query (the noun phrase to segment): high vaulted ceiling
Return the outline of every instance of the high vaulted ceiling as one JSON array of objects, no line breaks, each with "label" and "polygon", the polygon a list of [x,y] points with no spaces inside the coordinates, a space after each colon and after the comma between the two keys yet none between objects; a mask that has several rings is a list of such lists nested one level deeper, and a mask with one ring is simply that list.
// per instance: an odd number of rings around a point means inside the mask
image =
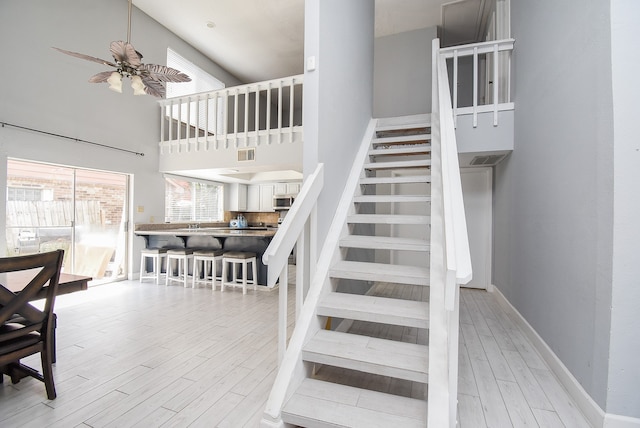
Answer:
[{"label": "high vaulted ceiling", "polygon": [[[157,21],[244,82],[254,82],[303,73],[304,0],[132,0],[135,6]],[[456,16],[462,5],[467,4],[477,10],[478,5],[490,0],[464,0],[460,1],[442,0],[375,0],[376,11],[375,26],[376,36],[383,36],[442,24],[442,5],[446,3],[456,4]],[[456,21],[452,18],[445,21]]]}]

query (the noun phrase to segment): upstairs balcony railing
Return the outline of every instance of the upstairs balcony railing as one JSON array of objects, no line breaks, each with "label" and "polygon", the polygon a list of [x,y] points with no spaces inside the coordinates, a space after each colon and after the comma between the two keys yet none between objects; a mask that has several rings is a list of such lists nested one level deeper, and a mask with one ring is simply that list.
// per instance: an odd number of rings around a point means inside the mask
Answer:
[{"label": "upstairs balcony railing", "polygon": [[448,66],[448,75],[451,82],[450,92],[454,121],[461,115],[473,115],[473,127],[478,125],[478,113],[493,112],[493,125],[498,126],[498,111],[513,110],[514,104],[511,99],[511,55],[515,44],[515,39],[505,39],[443,48],[439,50],[441,56],[446,59]]},{"label": "upstairs balcony railing", "polygon": [[234,147],[248,147],[272,143],[297,142],[302,140],[302,91],[303,75],[288,77],[226,88],[214,91],[158,101],[161,107],[160,155],[189,151],[212,150]]}]

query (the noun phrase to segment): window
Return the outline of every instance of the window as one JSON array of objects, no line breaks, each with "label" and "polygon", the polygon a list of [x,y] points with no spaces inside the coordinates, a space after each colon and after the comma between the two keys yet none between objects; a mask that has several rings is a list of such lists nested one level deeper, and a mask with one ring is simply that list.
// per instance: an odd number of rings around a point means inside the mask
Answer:
[{"label": "window", "polygon": [[222,184],[202,181],[192,181],[184,178],[165,176],[165,222],[172,222],[197,221],[222,221],[224,217],[223,207],[224,201]]},{"label": "window", "polygon": [[[175,83],[168,82],[166,86],[166,94],[167,98],[178,97],[217,90],[225,88],[225,84],[169,48],[167,50],[167,66],[179,70],[187,75],[191,78],[191,82]],[[214,100],[209,100],[208,106],[205,106],[205,100],[199,102],[199,118],[191,117],[188,120],[189,124],[197,129],[204,129],[205,118],[208,122],[210,127],[210,132],[215,132],[219,134],[223,132],[222,122],[223,120],[223,101],[221,97],[217,103],[217,116],[214,122]],[[180,117],[187,118],[187,107],[186,103],[181,106]],[[178,110],[179,106],[175,105],[172,113],[173,117],[178,117]],[[189,107],[192,112],[196,112],[196,102],[191,102]],[[208,107],[208,117],[205,117],[206,107]]]}]

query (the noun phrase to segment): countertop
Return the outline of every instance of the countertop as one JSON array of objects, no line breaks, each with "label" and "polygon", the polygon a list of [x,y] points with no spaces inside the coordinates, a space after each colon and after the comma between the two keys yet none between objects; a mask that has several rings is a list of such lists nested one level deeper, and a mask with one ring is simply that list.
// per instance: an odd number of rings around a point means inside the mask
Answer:
[{"label": "countertop", "polygon": [[182,236],[202,236],[225,237],[273,237],[278,229],[273,227],[258,227],[238,228],[222,227],[209,227],[189,228],[177,227],[179,228],[146,229],[142,227],[136,227],[135,235],[159,235]]}]

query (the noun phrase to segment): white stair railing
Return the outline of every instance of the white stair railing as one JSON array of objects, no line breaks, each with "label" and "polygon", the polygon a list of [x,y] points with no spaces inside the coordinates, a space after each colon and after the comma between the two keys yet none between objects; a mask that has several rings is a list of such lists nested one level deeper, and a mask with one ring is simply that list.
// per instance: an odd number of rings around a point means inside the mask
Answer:
[{"label": "white stair railing", "polygon": [[303,74],[266,81],[158,101],[161,107],[160,128],[160,154],[165,154],[236,147],[254,147],[260,144],[266,144],[302,141],[302,94]]},{"label": "white stair railing", "polygon": [[[367,127],[347,180],[334,217],[317,260],[315,271],[311,278],[310,286],[299,315],[296,320],[296,325],[285,353],[284,358],[280,360],[279,370],[269,396],[261,423],[261,427],[284,427],[281,417],[281,410],[289,395],[304,379],[307,373],[302,360],[302,348],[308,337],[324,326],[320,326],[316,313],[316,308],[323,293],[329,292],[330,284],[328,277],[330,267],[336,260],[340,236],[344,233],[347,216],[353,206],[353,197],[358,187],[359,180],[375,130],[377,120],[372,119]],[[286,335],[286,325],[279,324],[281,336],[283,327]],[[291,216],[291,211],[284,220]]]},{"label": "white stair railing", "polygon": [[288,277],[288,258],[295,246],[297,251],[296,262],[296,319],[299,315],[303,302],[304,294],[309,288],[309,282],[315,272],[317,240],[316,234],[317,208],[317,201],[324,183],[324,164],[319,164],[314,172],[304,182],[300,191],[285,218],[274,237],[265,251],[262,258],[263,263],[268,266],[267,281],[267,286],[272,289],[279,280],[278,361],[282,361],[286,348],[287,327]]},{"label": "white stair railing", "polygon": [[[511,53],[515,44],[515,39],[505,39],[443,48],[439,49],[441,57],[451,61],[452,73],[452,87],[451,96],[454,121],[461,115],[473,114],[473,126],[476,127],[478,123],[478,113],[493,112],[493,125],[498,126],[498,111],[513,110],[515,105],[511,100]],[[460,85],[461,81],[471,85],[471,105],[459,106],[459,88],[467,85]],[[460,79],[460,63],[462,58],[471,58],[472,62],[471,74]],[[463,98],[468,98],[468,93],[462,94]]]},{"label": "white stair railing", "polygon": [[430,313],[428,413],[428,427],[456,427],[458,363],[459,295],[459,286],[471,280],[472,272],[458,161],[458,156],[445,57],[439,51],[439,39],[433,40],[432,108],[432,163],[431,208]]}]

